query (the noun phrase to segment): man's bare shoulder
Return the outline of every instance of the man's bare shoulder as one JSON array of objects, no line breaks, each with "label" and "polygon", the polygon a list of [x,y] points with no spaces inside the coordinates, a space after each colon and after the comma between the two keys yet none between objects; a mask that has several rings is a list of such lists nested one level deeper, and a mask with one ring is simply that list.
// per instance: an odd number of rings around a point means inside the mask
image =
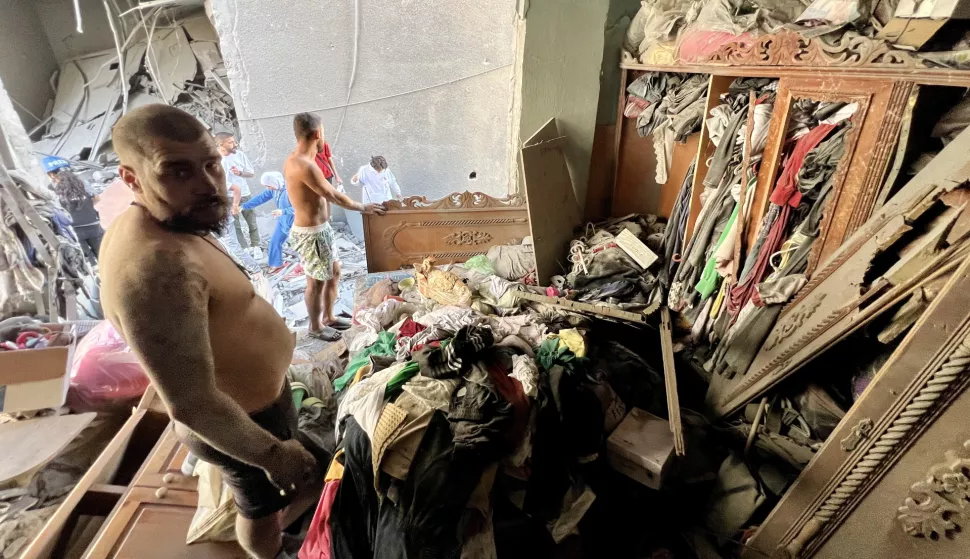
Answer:
[{"label": "man's bare shoulder", "polygon": [[[315,163],[303,155],[296,153],[291,153],[287,158],[284,164],[284,174],[287,179],[294,179],[301,181],[305,179],[310,169],[310,165]],[[291,181],[287,180],[287,184]]]},{"label": "man's bare shoulder", "polygon": [[136,214],[117,218],[106,235],[100,265],[100,272],[105,294],[105,303],[110,307],[123,307],[134,298],[144,303],[146,298],[163,300],[175,296],[189,297],[190,292],[198,293],[206,284],[202,259],[197,244],[202,240],[192,236],[170,232]]}]

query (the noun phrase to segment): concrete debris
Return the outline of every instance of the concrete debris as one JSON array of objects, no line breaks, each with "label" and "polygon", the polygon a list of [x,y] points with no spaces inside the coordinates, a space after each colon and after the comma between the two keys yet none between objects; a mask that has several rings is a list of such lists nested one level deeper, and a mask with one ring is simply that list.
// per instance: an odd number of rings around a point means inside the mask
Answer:
[{"label": "concrete debris", "polygon": [[124,77],[122,81],[117,52],[111,50],[64,62],[55,76],[57,83],[55,98],[47,114],[49,121],[34,132],[34,151],[42,155],[56,155],[70,160],[96,162],[100,168],[112,166],[118,161],[110,146],[110,128],[122,115],[121,83],[125,84],[129,110],[149,103],[164,103],[177,106],[196,116],[210,129],[238,132],[238,125],[224,63],[219,49],[218,34],[205,14],[194,14],[173,22],[164,22],[156,16],[134,30],[123,45]]}]

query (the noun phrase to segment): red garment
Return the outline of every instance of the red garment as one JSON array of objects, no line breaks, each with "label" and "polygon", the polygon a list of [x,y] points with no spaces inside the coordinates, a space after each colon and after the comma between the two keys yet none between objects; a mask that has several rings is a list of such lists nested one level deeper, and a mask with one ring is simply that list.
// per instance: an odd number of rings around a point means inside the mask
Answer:
[{"label": "red garment", "polygon": [[328,181],[334,176],[334,172],[331,168],[329,160],[332,158],[332,153],[329,145],[325,140],[323,151],[318,153],[315,157],[315,161]]},{"label": "red garment", "polygon": [[802,195],[797,188],[798,174],[803,165],[805,157],[837,126],[833,124],[821,124],[798,139],[790,155],[771,195],[770,202],[781,207],[786,204],[796,208],[800,203]]},{"label": "red garment", "polygon": [[409,316],[399,329],[399,337],[412,337],[421,331],[425,330],[425,326],[415,322]]},{"label": "red garment", "polygon": [[513,406],[513,424],[505,436],[511,448],[515,448],[524,437],[528,428],[531,406],[530,399],[526,396],[520,381],[509,376],[509,371],[497,360],[492,359],[485,364],[490,379],[501,396]]},{"label": "red garment", "polygon": [[298,559],[331,559],[331,530],[329,522],[335,499],[341,480],[337,479],[327,482],[308,530],[306,538],[298,554]]},{"label": "red garment", "polygon": [[797,187],[797,179],[805,158],[836,126],[831,124],[821,124],[798,139],[787,159],[770,198],[771,203],[781,207],[780,214],[772,224],[764,243],[756,256],[754,268],[745,281],[733,287],[730,292],[728,309],[736,318],[741,309],[750,299],[758,284],[766,277],[770,256],[781,247],[791,210],[799,205],[802,196]]}]

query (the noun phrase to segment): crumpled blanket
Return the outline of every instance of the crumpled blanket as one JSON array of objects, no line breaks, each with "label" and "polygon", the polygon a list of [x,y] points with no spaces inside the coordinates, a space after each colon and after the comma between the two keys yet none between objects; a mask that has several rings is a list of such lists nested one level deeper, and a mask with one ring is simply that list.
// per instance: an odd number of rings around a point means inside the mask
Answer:
[{"label": "crumpled blanket", "polygon": [[499,245],[493,246],[487,251],[487,256],[493,267],[497,276],[509,281],[520,281],[524,278],[534,273],[536,268],[533,242],[531,237],[526,237],[519,245]]},{"label": "crumpled blanket", "polygon": [[455,274],[434,267],[434,259],[426,258],[422,264],[415,266],[418,291],[424,296],[434,300],[443,305],[453,305],[463,307],[470,307],[472,300],[472,293],[466,284]]}]

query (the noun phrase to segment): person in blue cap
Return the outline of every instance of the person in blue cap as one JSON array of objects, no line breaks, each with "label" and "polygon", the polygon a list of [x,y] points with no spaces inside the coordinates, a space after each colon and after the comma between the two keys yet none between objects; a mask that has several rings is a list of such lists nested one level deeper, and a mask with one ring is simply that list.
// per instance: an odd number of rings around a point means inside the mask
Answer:
[{"label": "person in blue cap", "polygon": [[241,205],[242,211],[251,210],[273,199],[277,207],[272,213],[277,219],[276,225],[268,247],[268,263],[270,274],[278,272],[283,266],[283,246],[287,239],[294,220],[294,209],[288,197],[283,176],[281,172],[266,172],[261,175],[261,184],[267,189]]},{"label": "person in blue cap", "polygon": [[55,156],[48,156],[42,159],[42,165],[51,180],[53,189],[64,209],[70,213],[72,220],[72,226],[86,258],[96,263],[104,231],[100,222],[100,217],[93,205],[99,201],[99,196],[89,185],[74,174],[71,170],[69,161]]}]

